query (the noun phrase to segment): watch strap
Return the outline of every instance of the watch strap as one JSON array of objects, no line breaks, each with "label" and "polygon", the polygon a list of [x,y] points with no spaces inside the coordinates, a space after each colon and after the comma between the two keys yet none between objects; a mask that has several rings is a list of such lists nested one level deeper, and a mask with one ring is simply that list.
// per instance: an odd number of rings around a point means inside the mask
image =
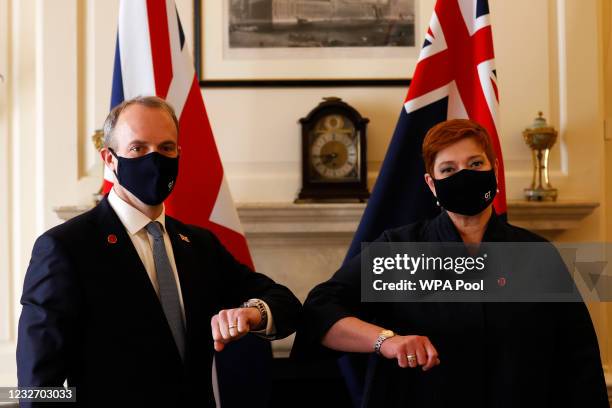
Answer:
[{"label": "watch strap", "polygon": [[374,345],[374,350],[377,354],[381,354],[380,350],[383,342],[389,338],[395,336],[395,333],[389,330],[383,330],[378,336]]},{"label": "watch strap", "polygon": [[263,327],[263,328],[267,327],[268,318],[267,313],[267,311],[265,305],[263,301],[259,299],[249,299],[248,301],[244,302],[241,306],[242,308],[246,308],[253,307],[258,309],[260,313],[261,317],[261,321],[259,327]]}]

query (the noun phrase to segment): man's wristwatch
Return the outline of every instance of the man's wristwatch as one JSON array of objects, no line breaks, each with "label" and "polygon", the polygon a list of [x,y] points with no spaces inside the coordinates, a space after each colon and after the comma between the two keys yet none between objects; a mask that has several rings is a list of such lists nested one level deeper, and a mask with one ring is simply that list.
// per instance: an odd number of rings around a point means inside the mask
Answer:
[{"label": "man's wristwatch", "polygon": [[389,338],[393,337],[396,335],[393,331],[389,330],[382,330],[377,338],[375,343],[374,346],[374,350],[377,354],[381,354],[380,350],[383,342]]},{"label": "man's wristwatch", "polygon": [[245,308],[253,307],[258,309],[260,313],[261,317],[261,321],[259,327],[259,328],[264,329],[267,327],[267,323],[268,319],[266,308],[263,301],[259,299],[250,299],[243,303],[240,307]]}]

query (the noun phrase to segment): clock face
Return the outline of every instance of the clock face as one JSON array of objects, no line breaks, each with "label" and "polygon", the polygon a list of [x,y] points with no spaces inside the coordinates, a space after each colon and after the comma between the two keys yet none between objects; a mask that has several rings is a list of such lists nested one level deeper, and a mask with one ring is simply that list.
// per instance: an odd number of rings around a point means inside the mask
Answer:
[{"label": "clock face", "polygon": [[325,116],[319,120],[310,135],[310,150],[309,155],[311,167],[311,180],[316,181],[349,181],[353,182],[359,180],[359,153],[360,149],[358,133],[351,120],[341,115],[334,114]]}]

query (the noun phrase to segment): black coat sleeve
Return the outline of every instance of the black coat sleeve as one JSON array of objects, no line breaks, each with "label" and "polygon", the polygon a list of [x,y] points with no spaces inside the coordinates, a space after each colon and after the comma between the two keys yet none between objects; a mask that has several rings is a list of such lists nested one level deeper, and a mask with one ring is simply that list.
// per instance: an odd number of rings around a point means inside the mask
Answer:
[{"label": "black coat sleeve", "polygon": [[[23,307],[19,321],[17,349],[17,370],[19,387],[36,386],[61,387],[68,376],[70,356],[70,351],[74,345],[74,339],[76,330],[77,292],[74,271],[70,263],[69,258],[59,242],[50,235],[45,234],[38,239],[34,246],[30,263],[25,278],[21,303]],[[23,402],[21,406],[35,406],[27,404]]]},{"label": "black coat sleeve", "polygon": [[270,309],[276,331],[275,338],[278,339],[286,337],[295,332],[301,317],[301,303],[287,287],[276,283],[270,278],[263,274],[253,271],[247,266],[237,261],[233,256],[222,244],[215,235],[209,232],[213,252],[215,256],[215,262],[219,267],[220,272],[214,277],[222,294],[222,308],[234,308],[239,306],[244,302],[252,298],[257,298],[266,302]]},{"label": "black coat sleeve", "polygon": [[[347,317],[355,317],[365,321],[371,321],[375,313],[376,304],[366,303],[361,303],[361,255],[359,254],[347,261],[329,280],[314,287],[310,292],[304,304],[302,326],[298,329],[291,356],[301,360],[315,356],[338,357],[341,353],[335,353],[321,345],[322,338],[337,321]],[[387,232],[382,234],[375,242],[388,242]]]}]

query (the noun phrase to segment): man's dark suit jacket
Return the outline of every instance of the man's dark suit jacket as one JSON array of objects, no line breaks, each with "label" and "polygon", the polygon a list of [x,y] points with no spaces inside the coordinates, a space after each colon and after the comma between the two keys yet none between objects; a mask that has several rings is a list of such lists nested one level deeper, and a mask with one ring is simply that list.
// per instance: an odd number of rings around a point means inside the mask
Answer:
[{"label": "man's dark suit jacket", "polygon": [[67,378],[69,386],[77,387],[78,406],[159,406],[192,406],[182,404],[198,400],[197,406],[215,405],[211,384],[211,368],[213,353],[210,318],[221,309],[234,308],[250,298],[260,298],[268,304],[272,312],[277,338],[286,337],[294,331],[302,305],[287,288],[237,262],[212,233],[205,229],[185,224],[166,216],[166,227],[171,240],[183,297],[186,319],[186,355],[184,363],[180,357],[158,298],[144,267],[123,225],[106,199],[90,211],[48,231],[36,240],[25,280],[21,302],[23,307],[19,323],[17,356],[19,386],[61,386]]}]

